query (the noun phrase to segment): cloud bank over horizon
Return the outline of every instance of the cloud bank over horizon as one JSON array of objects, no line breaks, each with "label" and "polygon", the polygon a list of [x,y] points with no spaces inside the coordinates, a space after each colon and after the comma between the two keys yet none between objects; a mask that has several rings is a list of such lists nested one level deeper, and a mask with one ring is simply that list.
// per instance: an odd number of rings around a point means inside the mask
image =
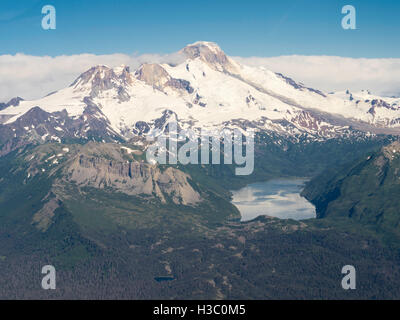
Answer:
[{"label": "cloud bank over horizon", "polygon": [[349,90],[355,92],[363,90],[369,90],[375,94],[385,96],[400,96],[400,59],[396,58],[381,58],[377,59],[367,58],[353,58],[333,56],[308,56],[292,55],[290,56],[268,57],[269,58],[255,57],[244,58],[238,57],[233,58],[238,62],[251,66],[264,67],[272,71],[281,73],[289,77],[310,87],[327,92],[336,91]]},{"label": "cloud bank over horizon", "polygon": [[66,56],[66,55],[54,57],[46,56],[34,56],[22,54],[10,55],[0,55],[0,102],[5,102],[16,96],[22,97],[26,100],[33,100],[41,98],[50,93],[64,88],[70,85],[78,76],[92,67],[98,65],[106,65],[113,68],[123,65],[129,66],[131,71],[136,69],[144,63],[163,63],[176,64],[183,61],[183,57],[178,53],[164,55],[152,54],[135,55],[119,54],[104,55],[84,54]]},{"label": "cloud bank over horizon", "polygon": [[[399,80],[400,76],[400,59],[376,59],[350,58],[330,56],[306,56],[294,55],[290,56],[268,57],[251,57],[247,58],[233,57],[238,62],[251,66],[264,67],[272,71],[281,73],[310,87],[327,92],[344,90],[357,91],[367,89],[378,95],[391,96],[400,94]],[[6,102],[14,97],[19,96],[27,100],[32,100],[40,98],[51,92],[64,88],[72,83],[79,75],[93,66],[101,64],[115,67],[123,64],[130,66],[132,72],[144,63],[165,63],[176,64],[182,62],[183,57],[178,53],[164,55],[152,54],[135,55],[119,54],[103,55],[85,54],[53,57],[47,56],[32,56],[23,54],[9,55],[0,55],[0,102]]]}]

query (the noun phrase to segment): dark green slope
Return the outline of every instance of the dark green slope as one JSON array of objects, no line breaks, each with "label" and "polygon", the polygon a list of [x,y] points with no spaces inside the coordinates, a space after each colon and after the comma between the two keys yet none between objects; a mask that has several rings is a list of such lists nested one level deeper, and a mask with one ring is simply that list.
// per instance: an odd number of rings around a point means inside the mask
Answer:
[{"label": "dark green slope", "polygon": [[368,153],[378,150],[383,146],[392,142],[393,138],[389,136],[378,136],[369,138],[365,137],[361,139],[335,139],[309,142],[306,138],[294,141],[282,137],[277,135],[269,135],[262,133],[255,136],[254,170],[252,174],[248,176],[235,176],[235,165],[216,165],[202,166],[196,165],[180,166],[180,169],[189,172],[192,177],[198,181],[204,181],[212,190],[219,190],[222,188],[229,190],[238,189],[250,183],[266,181],[274,178],[293,177],[313,177],[323,172],[328,169],[337,168],[341,168],[343,165],[356,160]]},{"label": "dark green slope", "polygon": [[[228,186],[234,186],[231,168],[221,167],[214,172],[203,169],[187,168],[192,178],[191,182],[206,200],[199,206],[183,206],[168,202],[163,204],[156,200],[126,195],[114,190],[80,187],[62,180],[63,171],[47,169],[50,163],[37,162],[38,175],[27,179],[31,155],[38,154],[45,160],[65,147],[69,148],[71,157],[82,146],[49,144],[43,146],[23,149],[0,159],[0,298],[79,298],[108,299],[115,298],[138,299],[204,299],[349,299],[400,298],[400,265],[397,251],[390,250],[373,234],[365,233],[361,227],[347,228],[313,220],[301,222],[264,218],[245,223],[229,221],[237,213],[229,202]],[[263,152],[260,146],[257,157],[261,158],[265,150],[265,161],[255,177],[248,177],[245,182],[262,177],[271,177],[275,174],[313,172],[312,164],[328,155],[318,155],[316,145],[285,152],[274,151],[274,147],[266,145]],[[347,264],[356,265],[360,279],[358,290],[350,292],[341,289],[341,267]],[[57,291],[47,292],[40,288],[40,268],[46,264],[53,264],[57,270]],[[38,211],[45,219],[47,211],[40,211],[54,198],[58,207],[46,228],[32,220]],[[335,153],[343,160],[351,151],[352,146],[339,147],[333,142],[320,148]],[[159,282],[160,277],[172,280]],[[64,164],[60,159],[60,170]]]},{"label": "dark green slope", "polygon": [[369,226],[379,231],[383,230],[392,232],[399,235],[400,233],[400,142],[394,142],[393,144],[383,147],[380,151],[367,156],[339,170],[333,170],[330,172],[326,172],[312,180],[303,191],[303,195],[316,205],[318,217],[323,218],[345,217]]}]

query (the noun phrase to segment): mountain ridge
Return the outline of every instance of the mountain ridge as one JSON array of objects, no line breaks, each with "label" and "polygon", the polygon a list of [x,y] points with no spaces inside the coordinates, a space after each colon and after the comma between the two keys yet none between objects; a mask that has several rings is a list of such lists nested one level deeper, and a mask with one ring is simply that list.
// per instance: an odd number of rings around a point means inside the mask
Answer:
[{"label": "mountain ridge", "polygon": [[[197,42],[184,48],[179,52],[187,58],[177,65],[159,64],[143,64],[136,70],[131,71],[127,66],[112,68],[102,65],[95,66],[84,72],[68,87],[35,101],[19,101],[18,106],[9,106],[0,111],[0,127],[8,127],[15,133],[17,120],[23,118],[33,108],[38,107],[53,117],[60,113],[65,114],[65,121],[39,135],[49,137],[55,141],[69,137],[71,134],[60,134],[61,130],[65,132],[72,130],[64,125],[82,119],[86,131],[93,129],[87,121],[88,114],[102,123],[103,131],[101,135],[109,140],[128,140],[137,135],[137,126],[147,126],[150,132],[166,110],[174,112],[182,128],[191,128],[197,130],[201,128],[217,129],[238,127],[243,129],[247,126],[261,132],[275,132],[293,137],[307,135],[313,140],[334,138],[344,136],[343,132],[363,132],[367,135],[384,133],[400,134],[400,99],[373,96],[369,93],[363,96],[349,93],[326,94],[313,88],[308,88],[281,74],[258,68],[241,65],[225,54],[217,44],[208,42]],[[33,128],[24,125],[27,135],[34,135]],[[86,136],[81,130],[75,130],[73,137]],[[3,145],[11,142],[3,140]],[[20,138],[18,133],[13,138]]]},{"label": "mountain ridge", "polygon": [[375,152],[370,153],[359,159],[330,172],[326,172],[310,181],[303,192],[303,196],[316,205],[318,218],[347,218],[383,232],[392,232],[400,236],[400,216],[398,210],[400,205],[398,198],[400,187],[400,142],[397,140]]}]

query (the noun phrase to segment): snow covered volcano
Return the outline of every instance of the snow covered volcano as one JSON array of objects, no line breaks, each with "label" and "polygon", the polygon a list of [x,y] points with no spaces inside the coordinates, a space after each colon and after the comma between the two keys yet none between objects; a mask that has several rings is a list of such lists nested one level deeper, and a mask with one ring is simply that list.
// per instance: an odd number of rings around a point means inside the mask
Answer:
[{"label": "snow covered volcano", "polygon": [[225,127],[251,128],[291,136],[307,135],[312,139],[326,139],[342,136],[354,128],[366,132],[400,132],[400,99],[373,96],[369,93],[341,93],[327,94],[315,89],[309,88],[283,75],[265,69],[242,65],[226,55],[217,44],[209,42],[197,42],[183,48],[180,52],[184,58],[178,65],[158,64],[144,64],[134,71],[125,66],[111,68],[103,65],[95,66],[83,73],[68,87],[35,101],[19,100],[17,105],[4,104],[0,114],[0,130],[3,153],[22,142],[16,140],[22,136],[43,141],[52,140],[60,141],[66,138],[128,140],[135,136],[146,134],[156,127],[163,126],[172,116],[182,127],[219,129]]}]

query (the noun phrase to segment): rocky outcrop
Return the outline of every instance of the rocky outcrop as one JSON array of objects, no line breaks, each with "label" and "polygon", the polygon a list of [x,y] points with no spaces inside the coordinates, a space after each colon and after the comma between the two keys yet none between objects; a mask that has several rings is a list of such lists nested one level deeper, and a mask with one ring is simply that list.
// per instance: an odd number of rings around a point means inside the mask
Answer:
[{"label": "rocky outcrop", "polygon": [[170,79],[171,78],[167,71],[161,66],[158,64],[143,64],[135,73],[136,78],[141,81],[145,82],[148,85],[158,88],[163,88],[164,86]]},{"label": "rocky outcrop", "polygon": [[280,73],[276,73],[277,76],[282,79],[286,81],[286,83],[290,85],[296,89],[301,90],[307,90],[311,92],[313,92],[320,95],[324,97],[326,97],[326,95],[320,91],[315,89],[306,87],[303,85],[294,81],[294,80],[288,77],[287,77]]},{"label": "rocky outcrop", "polygon": [[83,114],[79,117],[73,118],[69,116],[66,110],[59,112],[50,113],[45,111],[38,106],[34,107],[14,122],[7,124],[0,125],[0,157],[13,151],[22,146],[33,143],[37,144],[54,141],[59,142],[67,140],[83,141],[85,140],[108,141],[121,141],[122,137],[112,129],[109,121],[102,112],[100,108],[87,96],[83,101],[86,105]]},{"label": "rocky outcrop", "polygon": [[95,98],[100,96],[102,92],[113,89],[117,90],[117,98],[122,102],[129,101],[130,97],[125,88],[128,84],[129,85],[133,83],[133,78],[129,71],[129,67],[123,66],[115,70],[106,66],[101,65],[93,67],[79,76],[71,85],[76,91],[85,90],[86,88],[90,88],[90,98]]},{"label": "rocky outcrop", "polygon": [[0,103],[0,110],[6,109],[7,108],[11,106],[19,106],[20,102],[25,100],[19,97],[14,97],[16,98],[12,98],[9,102],[5,103]]},{"label": "rocky outcrop", "polygon": [[[390,105],[390,104],[381,99],[375,99],[371,101],[367,100],[364,102],[372,104],[371,105],[371,107],[368,111],[368,113],[374,116],[376,115],[376,110],[380,108],[384,108],[389,110],[396,111],[398,107],[394,105]],[[387,123],[392,126],[396,124],[396,123],[392,121],[393,122]]]},{"label": "rocky outcrop", "polygon": [[142,162],[124,160],[121,155],[118,155],[117,146],[112,146],[106,155],[94,155],[93,152],[87,152],[79,153],[67,167],[67,180],[75,183],[79,186],[89,186],[101,189],[111,188],[129,195],[134,195],[158,198],[162,203],[166,203],[170,199],[176,204],[189,205],[193,205],[201,201],[200,194],[192,188],[189,182],[190,176],[183,172],[172,167],[162,170],[158,167]]},{"label": "rocky outcrop", "polygon": [[199,59],[206,63],[213,69],[219,71],[223,71],[234,74],[238,73],[238,65],[225,54],[217,44],[210,42],[201,41],[187,46],[183,49],[181,51],[187,58],[192,59]]},{"label": "rocky outcrop", "polygon": [[171,77],[168,73],[161,65],[157,64],[143,64],[135,73],[135,77],[139,80],[144,82],[148,85],[152,86],[160,91],[164,91],[165,88],[170,88],[174,90],[186,92],[190,94],[194,92],[194,89],[191,87],[190,82],[182,79],[176,79]]},{"label": "rocky outcrop", "polygon": [[47,231],[53,222],[53,218],[55,214],[56,209],[60,207],[60,201],[56,198],[52,198],[46,202],[42,208],[42,209],[35,213],[32,220],[32,224],[38,229],[43,232]]}]

